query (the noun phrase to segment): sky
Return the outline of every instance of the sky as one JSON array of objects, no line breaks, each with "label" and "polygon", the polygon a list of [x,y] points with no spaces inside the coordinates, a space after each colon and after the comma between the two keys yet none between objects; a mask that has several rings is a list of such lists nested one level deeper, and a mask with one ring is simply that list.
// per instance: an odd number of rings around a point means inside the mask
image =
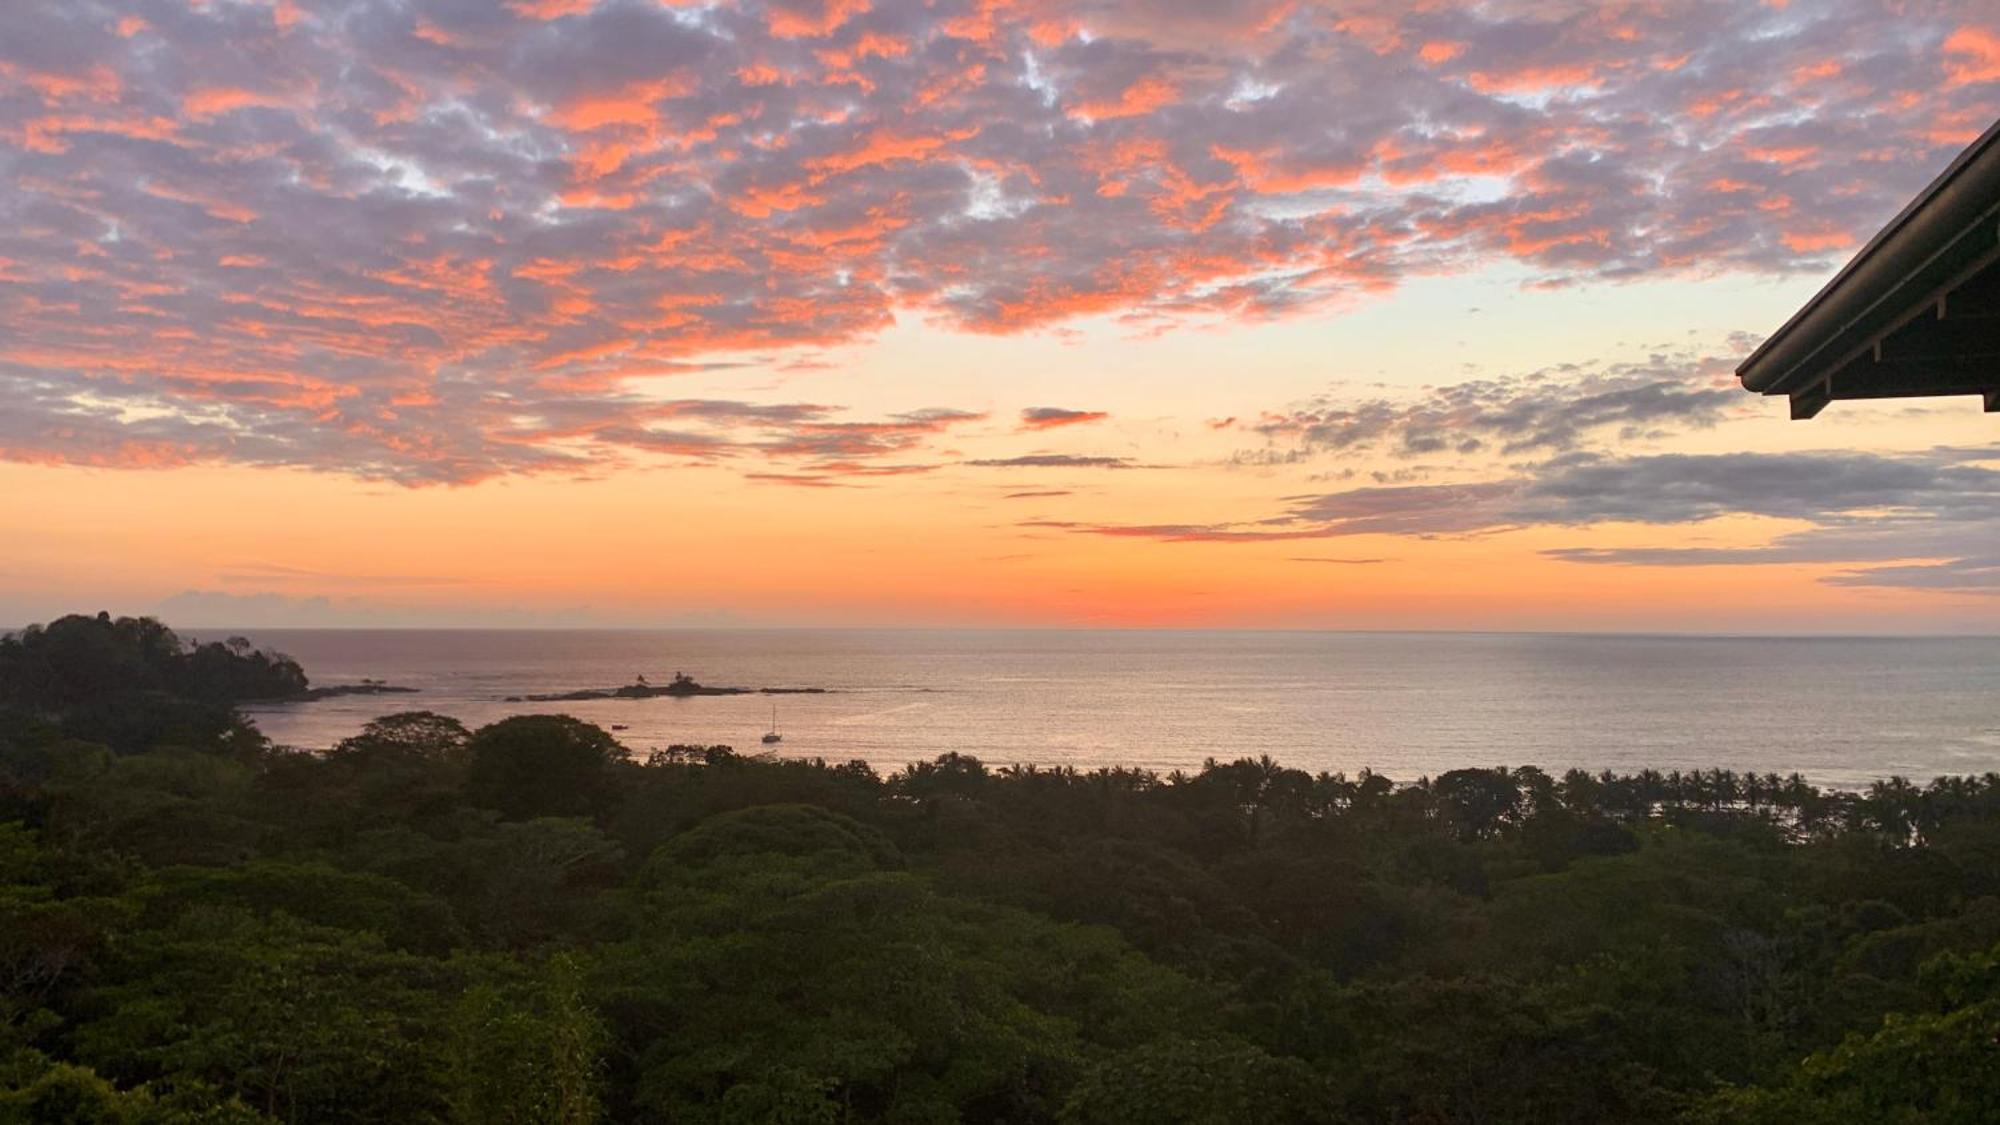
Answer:
[{"label": "sky", "polygon": [[2000,431],[1974,398],[1838,403],[1810,423],[1736,385],[1732,368],[2000,113],[2000,11],[1988,0],[1123,0],[277,0],[15,0],[0,54],[0,623],[103,608],[202,626],[1054,626],[1898,633],[2000,631]]}]

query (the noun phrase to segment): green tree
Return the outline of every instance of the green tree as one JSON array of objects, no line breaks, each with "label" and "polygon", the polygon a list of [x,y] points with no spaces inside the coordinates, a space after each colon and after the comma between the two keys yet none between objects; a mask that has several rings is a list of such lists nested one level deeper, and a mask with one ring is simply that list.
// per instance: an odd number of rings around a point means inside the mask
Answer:
[{"label": "green tree", "polygon": [[529,972],[509,965],[485,969],[452,1009],[445,1078],[452,1121],[470,1125],[586,1125],[601,1117],[602,1054],[608,1037],[600,1020],[583,998],[579,962],[571,955],[560,955]]},{"label": "green tree", "polygon": [[825,810],[791,807],[727,813],[666,844],[647,865],[626,940],[608,949],[598,971],[602,1006],[633,1063],[632,1095],[641,1112],[681,1121],[880,1119],[1044,1119],[1055,1112],[1082,1056],[1099,1044],[1130,1045],[1197,1011],[1198,994],[1188,982],[1147,962],[1105,931],[1061,927],[1023,913],[941,897],[916,876],[880,868],[895,859],[869,830]]},{"label": "green tree", "polygon": [[1076,1125],[1230,1125],[1241,1122],[1282,1124],[1342,1121],[1325,1081],[1299,1060],[1275,1058],[1251,1043],[1225,1038],[1196,1039],[1172,1036],[1109,1056],[1087,1070],[1062,1109],[1061,1120]]},{"label": "green tree", "polygon": [[1757,1125],[1847,1125],[1864,1122],[1886,1125],[1982,1125],[2000,1120],[2000,947],[1978,955],[1944,954],[1926,964],[1923,983],[1934,999],[1931,1011],[1891,1014],[1873,1034],[1852,1034],[1837,1047],[1805,1058],[1778,1086],[1727,1090],[1716,1095],[1693,1116],[1698,1123]]},{"label": "green tree", "polygon": [[341,742],[332,752],[334,756],[351,755],[364,760],[387,758],[405,758],[442,764],[461,765],[468,759],[471,735],[460,720],[430,711],[411,711],[382,716],[366,723],[360,733]]},{"label": "green tree", "polygon": [[307,924],[278,913],[264,918],[240,908],[208,906],[188,911],[164,927],[134,933],[91,1004],[104,1013],[81,1027],[75,1037],[83,1060],[114,1081],[132,1083],[184,1080],[213,1085],[267,1115],[287,1121],[427,1121],[442,1117],[440,1035],[456,980],[441,963],[389,950],[374,936]]},{"label": "green tree", "polygon": [[20,1052],[12,1060],[0,1061],[0,1124],[17,1125],[253,1125],[271,1121],[237,1101],[195,1084],[121,1090],[89,1068],[50,1060],[36,1052]]},{"label": "green tree", "polygon": [[513,716],[480,729],[470,740],[467,786],[470,797],[480,806],[495,809],[508,819],[589,816],[608,798],[607,787],[613,766],[628,759],[626,751],[610,734],[591,724],[565,715]]}]

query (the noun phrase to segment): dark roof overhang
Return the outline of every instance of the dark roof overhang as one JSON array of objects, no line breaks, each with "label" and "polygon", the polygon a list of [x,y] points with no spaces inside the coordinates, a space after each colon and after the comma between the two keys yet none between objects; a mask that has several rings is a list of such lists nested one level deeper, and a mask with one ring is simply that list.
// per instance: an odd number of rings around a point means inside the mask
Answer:
[{"label": "dark roof overhang", "polygon": [[2000,122],[1996,122],[1859,252],[1837,275],[1740,365],[1736,372],[1747,391],[1790,396],[1793,419],[1812,418],[1832,400],[1970,394],[1983,395],[1988,411],[2000,411]]}]

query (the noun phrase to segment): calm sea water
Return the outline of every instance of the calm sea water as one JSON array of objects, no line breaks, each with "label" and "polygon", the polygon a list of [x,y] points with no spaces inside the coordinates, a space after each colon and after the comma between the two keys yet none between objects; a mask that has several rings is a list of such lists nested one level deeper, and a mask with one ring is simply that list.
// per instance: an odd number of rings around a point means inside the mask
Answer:
[{"label": "calm sea water", "polygon": [[[2000,638],[1767,639],[1551,635],[1048,631],[265,631],[252,639],[297,657],[318,685],[374,677],[421,690],[418,694],[251,707],[255,722],[279,744],[326,748],[382,712],[419,708],[445,712],[475,726],[515,713],[562,711],[611,728],[636,752],[674,743],[725,744],[756,751],[776,703],[783,753],[892,768],[954,750],[997,764],[1197,768],[1204,759],[1266,754],[1308,771],[1375,769],[1401,781],[1459,766],[1536,764],[1548,769],[1722,768],[1802,773],[1819,784],[1849,786],[1896,774],[1919,778],[2000,768]],[[823,686],[830,694],[517,704],[505,695],[621,686],[641,673],[657,684],[679,670],[715,686]]]}]

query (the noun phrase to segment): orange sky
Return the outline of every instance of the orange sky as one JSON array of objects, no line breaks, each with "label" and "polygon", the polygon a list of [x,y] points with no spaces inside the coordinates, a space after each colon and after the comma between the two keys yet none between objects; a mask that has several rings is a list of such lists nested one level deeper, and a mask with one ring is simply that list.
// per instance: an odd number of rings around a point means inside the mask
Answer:
[{"label": "orange sky", "polygon": [[1990,631],[2000,626],[2000,442],[1973,400],[1839,404],[1810,424],[1736,388],[1729,369],[2000,110],[2000,26],[1983,3],[1943,3],[1916,17],[1883,0],[1500,5],[850,0],[677,6],[627,0],[491,7],[369,3],[339,21],[309,5],[157,2],[113,22],[68,4],[30,3],[0,60],[0,498],[0,623],[102,607],[193,625],[1012,625],[1765,631]]}]

